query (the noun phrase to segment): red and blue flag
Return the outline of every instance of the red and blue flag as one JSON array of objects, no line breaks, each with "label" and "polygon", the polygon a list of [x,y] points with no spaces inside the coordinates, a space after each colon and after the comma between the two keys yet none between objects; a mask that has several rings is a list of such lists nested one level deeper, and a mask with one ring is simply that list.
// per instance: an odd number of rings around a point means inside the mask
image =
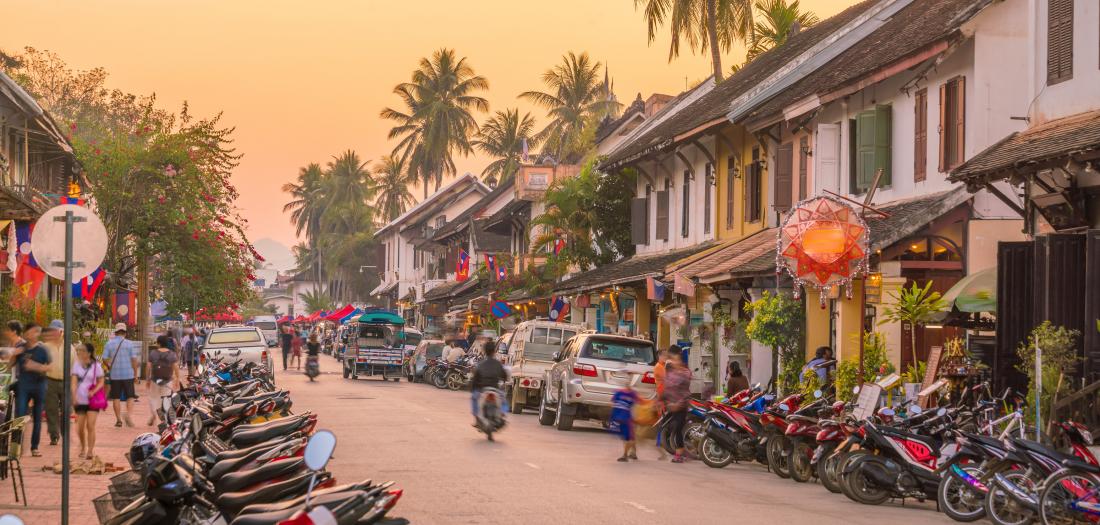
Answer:
[{"label": "red and blue flag", "polygon": [[466,281],[469,277],[469,266],[470,260],[469,256],[465,250],[460,250],[458,256],[456,263],[456,281],[461,282]]},{"label": "red and blue flag", "polygon": [[551,304],[549,312],[549,320],[556,322],[560,322],[564,320],[569,313],[570,309],[569,303],[565,301],[565,298],[561,296],[554,296],[551,300]]}]

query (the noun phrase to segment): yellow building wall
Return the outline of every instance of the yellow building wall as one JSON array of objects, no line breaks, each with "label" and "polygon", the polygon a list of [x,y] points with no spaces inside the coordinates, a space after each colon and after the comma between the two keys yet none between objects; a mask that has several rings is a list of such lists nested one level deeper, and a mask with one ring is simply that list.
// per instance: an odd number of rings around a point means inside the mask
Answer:
[{"label": "yellow building wall", "polygon": [[812,359],[817,348],[830,345],[830,335],[829,331],[830,319],[830,311],[828,307],[824,308],[820,308],[820,303],[815,294],[810,293],[806,301],[806,309],[805,313],[806,321],[806,341],[805,350],[807,360]]},{"label": "yellow building wall", "polygon": [[634,288],[635,298],[635,335],[648,335],[651,321],[650,311],[651,309],[651,302],[647,298],[645,288]]},{"label": "yellow building wall", "polygon": [[[726,145],[726,141],[717,140],[716,157],[718,161],[717,176],[718,174],[716,217],[717,239],[721,241],[740,239],[764,228],[763,219],[766,215],[769,186],[769,178],[766,169],[761,178],[761,219],[750,223],[745,221],[745,191],[744,176],[752,158],[752,148],[760,145],[754,137],[745,131],[743,127],[730,124],[723,127],[719,132],[728,139],[738,150],[734,152]],[[729,182],[727,158],[732,154],[737,154],[739,174],[734,180],[734,211],[732,224],[727,223],[727,190]],[[763,145],[761,149],[761,158],[765,158]]]}]

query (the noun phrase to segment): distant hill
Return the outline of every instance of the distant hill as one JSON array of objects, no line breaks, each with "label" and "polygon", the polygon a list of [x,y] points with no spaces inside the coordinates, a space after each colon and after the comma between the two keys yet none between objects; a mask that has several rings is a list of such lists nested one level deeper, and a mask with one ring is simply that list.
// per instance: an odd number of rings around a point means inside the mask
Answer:
[{"label": "distant hill", "polygon": [[295,267],[295,259],[290,248],[280,242],[270,238],[262,238],[253,242],[253,244],[256,250],[264,257],[269,268],[283,272],[287,272],[291,270]]}]

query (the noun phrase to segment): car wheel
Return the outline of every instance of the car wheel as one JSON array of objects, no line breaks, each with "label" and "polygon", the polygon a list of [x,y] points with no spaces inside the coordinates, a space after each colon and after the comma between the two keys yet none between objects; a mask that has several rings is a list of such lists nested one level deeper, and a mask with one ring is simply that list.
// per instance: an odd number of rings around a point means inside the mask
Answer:
[{"label": "car wheel", "polygon": [[510,388],[510,405],[509,409],[510,413],[515,414],[522,414],[524,407],[524,403],[518,400],[519,398],[517,389],[513,388]]},{"label": "car wheel", "polygon": [[544,426],[549,426],[553,424],[555,420],[554,414],[547,408],[547,401],[548,397],[544,389],[539,406],[539,423]]},{"label": "car wheel", "polygon": [[565,399],[566,397],[564,390],[559,392],[558,404],[555,416],[555,425],[558,431],[568,431],[572,429],[574,417],[566,413]]}]

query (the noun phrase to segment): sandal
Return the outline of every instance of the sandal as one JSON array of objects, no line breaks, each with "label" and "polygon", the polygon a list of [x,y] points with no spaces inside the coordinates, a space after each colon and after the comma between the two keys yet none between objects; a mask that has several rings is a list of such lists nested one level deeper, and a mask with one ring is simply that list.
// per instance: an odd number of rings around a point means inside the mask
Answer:
[{"label": "sandal", "polygon": [[626,456],[622,456],[617,459],[618,462],[626,462],[628,461],[628,457]]},{"label": "sandal", "polygon": [[42,455],[37,449],[33,449],[31,452],[32,457],[41,457]]},{"label": "sandal", "polygon": [[672,458],[671,463],[684,463],[684,457],[678,454]]},{"label": "sandal", "polygon": [[122,427],[123,425],[122,421],[116,421],[115,425],[113,426],[118,427]]}]

